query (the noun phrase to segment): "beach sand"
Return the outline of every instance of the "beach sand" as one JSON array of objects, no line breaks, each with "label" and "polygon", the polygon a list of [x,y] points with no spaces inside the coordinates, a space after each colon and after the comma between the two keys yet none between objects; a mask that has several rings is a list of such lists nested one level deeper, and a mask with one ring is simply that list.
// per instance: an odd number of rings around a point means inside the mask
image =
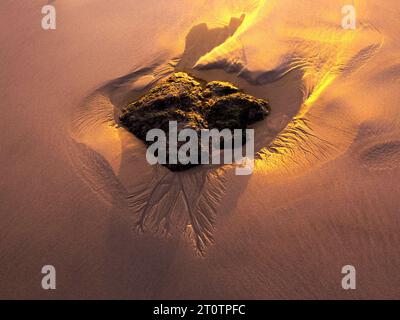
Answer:
[{"label": "beach sand", "polygon": [[[52,1],[57,11],[57,30],[41,29],[42,8],[48,1],[3,0],[0,5],[0,66],[1,128],[0,171],[0,298],[17,299],[322,299],[349,299],[400,298],[400,252],[399,214],[400,136],[398,107],[400,100],[400,69],[399,2],[394,0],[351,1],[357,10],[356,30],[343,30],[341,8],[349,3],[341,0],[305,1],[276,0],[252,1],[120,0],[116,2],[101,0]],[[200,167],[178,174],[146,164],[144,145],[118,124],[118,116],[122,108],[174,71],[184,71],[201,79],[230,81],[254,96],[269,99],[272,111],[266,121],[255,124],[257,157],[254,173],[248,176],[236,176],[233,167]],[[57,290],[44,291],[41,287],[43,265],[54,265],[57,271]],[[357,271],[357,290],[342,290],[342,269],[344,265],[354,265]]]}]

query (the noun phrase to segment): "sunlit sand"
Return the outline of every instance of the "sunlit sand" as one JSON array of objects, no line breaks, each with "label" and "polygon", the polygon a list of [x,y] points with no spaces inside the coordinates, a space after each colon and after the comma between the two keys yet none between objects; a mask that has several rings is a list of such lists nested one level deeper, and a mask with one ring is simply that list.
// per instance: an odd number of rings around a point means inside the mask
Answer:
[{"label": "sunlit sand", "polygon": [[[0,53],[2,112],[1,182],[0,267],[0,298],[47,298],[49,294],[38,288],[39,270],[45,264],[56,265],[61,287],[50,297],[63,298],[226,299],[399,298],[400,279],[398,275],[400,235],[398,218],[400,161],[399,100],[400,68],[399,1],[288,0],[230,1],[147,1],[119,0],[118,4],[104,0],[67,1],[56,0],[58,23],[56,30],[44,31],[40,26],[41,1],[9,1],[1,5],[1,42],[4,48]],[[256,157],[254,174],[244,177],[236,176],[232,165],[201,166],[176,174],[161,166],[150,166],[145,159],[146,146],[122,126],[118,119],[124,107],[174,72],[185,72],[204,81],[226,81],[234,84],[249,94],[270,101],[271,113],[266,121],[254,124]],[[350,293],[340,288],[341,267],[348,264],[356,266],[363,279],[358,290]],[[341,27],[343,5],[355,5],[358,22],[354,31]]]}]

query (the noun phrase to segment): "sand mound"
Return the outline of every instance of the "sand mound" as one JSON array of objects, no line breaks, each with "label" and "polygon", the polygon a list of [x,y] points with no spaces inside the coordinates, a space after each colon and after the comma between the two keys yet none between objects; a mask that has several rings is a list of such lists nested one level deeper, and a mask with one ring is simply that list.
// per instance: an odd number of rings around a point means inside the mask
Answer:
[{"label": "sand mound", "polygon": [[363,165],[371,169],[376,170],[388,170],[396,168],[400,165],[400,141],[388,141],[386,142],[378,143],[372,146],[365,149],[360,155],[360,159]]},{"label": "sand mound", "polygon": [[[351,1],[357,11],[357,30],[345,30],[341,27],[343,0],[234,0],[161,1],[105,0],[57,1],[58,26],[55,32],[40,29],[41,1],[2,1],[0,38],[5,50],[0,50],[2,143],[0,161],[2,170],[1,199],[0,297],[7,298],[224,299],[399,298],[400,235],[398,231],[399,175],[399,85],[400,73],[399,2],[394,0]],[[256,150],[260,150],[253,176],[235,177],[232,168],[199,168],[180,174],[172,173],[162,167],[150,167],[145,160],[145,146],[118,124],[121,110],[171,74],[180,70],[206,81],[228,81],[255,97],[269,100],[273,107],[267,121],[256,123]],[[49,292],[40,289],[40,267],[51,263],[57,267],[57,290]],[[357,290],[349,292],[340,288],[341,268],[348,263],[357,267]]]}]

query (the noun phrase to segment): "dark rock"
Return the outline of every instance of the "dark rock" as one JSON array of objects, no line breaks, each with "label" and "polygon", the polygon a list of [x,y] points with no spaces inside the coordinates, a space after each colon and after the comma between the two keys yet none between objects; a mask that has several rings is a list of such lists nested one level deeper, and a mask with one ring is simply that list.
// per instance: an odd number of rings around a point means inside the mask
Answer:
[{"label": "dark rock", "polygon": [[[231,83],[215,81],[203,84],[185,73],[181,72],[172,75],[166,80],[157,85],[137,101],[130,104],[123,110],[120,121],[129,131],[147,144],[146,137],[147,132],[152,129],[161,129],[168,135],[170,121],[178,121],[178,134],[181,129],[189,128],[196,130],[199,136],[201,129],[246,129],[248,125],[264,119],[268,114],[270,109],[267,100],[257,99],[242,92]],[[166,166],[171,170],[176,171],[186,170],[194,165],[179,164]]]},{"label": "dark rock", "polygon": [[265,118],[269,111],[269,105],[266,100],[258,99],[243,93],[235,93],[220,97],[214,100],[210,109],[206,116],[209,128],[216,128],[220,130],[227,128],[232,130],[237,129],[246,129],[248,125],[252,124]]},{"label": "dark rock", "polygon": [[239,92],[239,89],[232,84],[227,82],[213,81],[207,84],[203,93],[204,96],[208,98],[223,96]]}]

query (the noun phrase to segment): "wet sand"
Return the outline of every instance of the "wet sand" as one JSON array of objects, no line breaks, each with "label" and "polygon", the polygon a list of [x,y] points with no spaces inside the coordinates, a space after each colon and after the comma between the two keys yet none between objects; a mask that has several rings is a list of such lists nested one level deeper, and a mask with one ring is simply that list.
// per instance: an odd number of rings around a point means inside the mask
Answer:
[{"label": "wet sand", "polygon": [[[58,19],[57,30],[41,30],[41,8],[47,1],[17,1],[0,3],[1,25],[0,78],[2,138],[0,156],[1,179],[0,186],[0,298],[77,299],[91,298],[154,299],[228,299],[399,298],[400,276],[398,189],[400,142],[398,107],[400,74],[398,23],[399,6],[396,1],[379,2],[374,0],[355,2],[358,12],[358,29],[344,32],[340,26],[342,1],[325,1],[319,6],[308,0],[294,4],[289,1],[207,1],[209,10],[201,9],[206,1],[150,1],[142,2],[123,0],[114,5],[105,0],[55,1]],[[271,100],[272,114],[266,121],[255,126],[258,155],[255,172],[251,176],[237,177],[231,167],[199,168],[177,175],[150,166],[145,162],[143,145],[118,125],[118,113],[127,101],[139,96],[154,84],[176,70],[182,70],[202,79],[231,81],[250,94]],[[57,272],[57,291],[41,290],[41,267],[47,264],[55,265]],[[341,287],[341,268],[349,263],[357,268],[357,291],[344,291]],[[143,233],[137,232],[134,225],[143,213],[146,217]],[[162,215],[167,215],[171,225],[166,228]]]}]

